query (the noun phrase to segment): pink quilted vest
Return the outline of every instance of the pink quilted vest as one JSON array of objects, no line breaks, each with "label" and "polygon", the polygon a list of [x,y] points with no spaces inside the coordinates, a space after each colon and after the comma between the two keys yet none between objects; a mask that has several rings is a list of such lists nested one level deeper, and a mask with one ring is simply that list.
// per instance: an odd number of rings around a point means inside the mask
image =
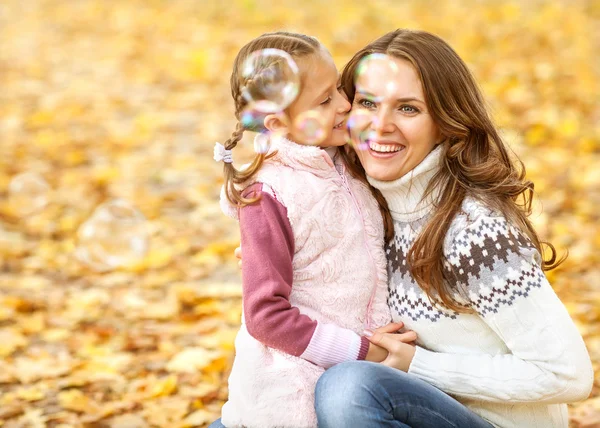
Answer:
[{"label": "pink quilted vest", "polygon": [[[266,163],[252,182],[260,182],[285,206],[294,235],[293,284],[290,301],[301,312],[320,322],[333,323],[361,334],[365,328],[375,328],[391,322],[387,301],[387,282],[386,259],[383,247],[383,223],[377,203],[366,185],[351,176],[337,155],[335,165],[325,151],[317,147],[303,146],[282,138],[272,141],[272,149],[278,153]],[[222,422],[227,427],[267,428],[271,427],[316,428],[317,422],[314,407],[314,387],[324,369],[302,359],[265,346],[248,334],[243,321],[235,342],[236,355],[229,381],[229,399],[222,409]]]}]

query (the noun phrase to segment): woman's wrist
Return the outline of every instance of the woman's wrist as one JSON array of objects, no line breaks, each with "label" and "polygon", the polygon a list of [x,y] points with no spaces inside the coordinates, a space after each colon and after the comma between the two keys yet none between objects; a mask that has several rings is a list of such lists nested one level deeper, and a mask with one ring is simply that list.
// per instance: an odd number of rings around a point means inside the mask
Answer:
[{"label": "woman's wrist", "polygon": [[369,343],[369,347],[365,359],[365,361],[377,362],[381,362],[387,358],[388,354],[387,350],[372,343]]}]

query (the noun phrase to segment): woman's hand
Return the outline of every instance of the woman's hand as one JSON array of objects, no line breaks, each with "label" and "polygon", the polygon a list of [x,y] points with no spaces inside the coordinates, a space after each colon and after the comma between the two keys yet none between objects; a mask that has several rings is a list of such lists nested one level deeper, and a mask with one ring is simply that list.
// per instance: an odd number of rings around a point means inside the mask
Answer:
[{"label": "woman's hand", "polygon": [[[387,366],[392,367],[407,372],[409,368],[416,351],[415,345],[407,343],[416,340],[417,336],[415,332],[411,331],[401,334],[391,334],[387,332],[377,331],[381,329],[377,329],[373,332],[365,331],[365,335],[371,343],[371,344],[384,349],[388,352],[387,356],[381,363]],[[412,338],[409,340],[397,340],[404,335],[403,339]],[[370,337],[368,333],[372,333]]]},{"label": "woman's hand", "polygon": [[[393,323],[393,322],[374,330],[378,334],[384,335],[394,341],[405,343],[413,342],[418,337],[414,331],[409,331],[401,333],[396,333],[405,325],[401,322],[397,323]],[[383,362],[388,358],[389,354],[388,350],[384,347],[380,346],[372,341],[367,335],[374,333],[367,330],[365,330],[365,334],[370,341],[370,344],[368,352],[365,358],[366,361],[379,362]]]},{"label": "woman's hand", "polygon": [[238,265],[241,270],[242,264],[242,254],[241,245],[234,250],[234,256],[239,259],[238,264]]}]

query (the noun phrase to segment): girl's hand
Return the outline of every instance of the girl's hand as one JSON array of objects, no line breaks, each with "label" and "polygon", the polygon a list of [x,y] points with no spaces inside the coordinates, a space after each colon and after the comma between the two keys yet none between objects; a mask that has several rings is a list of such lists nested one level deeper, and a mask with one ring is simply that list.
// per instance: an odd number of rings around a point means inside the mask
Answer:
[{"label": "girl's hand", "polygon": [[[409,343],[417,339],[417,334],[413,331],[409,331],[402,333],[396,333],[405,325],[401,322],[397,323],[390,323],[374,330],[379,334],[384,334],[392,338],[392,340],[405,343]],[[370,343],[368,352],[365,358],[365,361],[382,362],[387,358],[389,353],[387,349],[374,343],[369,339],[371,343]],[[365,330],[366,335],[373,333],[371,331]]]},{"label": "girl's hand", "polygon": [[[409,368],[416,351],[415,345],[407,343],[416,339],[416,334],[413,330],[402,334],[407,335],[413,335],[411,340],[397,340],[396,336],[403,336],[401,335],[386,333],[375,330],[374,332],[365,331],[365,335],[372,344],[385,349],[388,353],[388,355],[381,363],[387,366],[392,367],[407,372]],[[372,333],[371,337],[368,333]]]},{"label": "girl's hand", "polygon": [[234,250],[234,256],[239,259],[238,264],[238,265],[241,270],[242,264],[242,254],[241,245]]}]

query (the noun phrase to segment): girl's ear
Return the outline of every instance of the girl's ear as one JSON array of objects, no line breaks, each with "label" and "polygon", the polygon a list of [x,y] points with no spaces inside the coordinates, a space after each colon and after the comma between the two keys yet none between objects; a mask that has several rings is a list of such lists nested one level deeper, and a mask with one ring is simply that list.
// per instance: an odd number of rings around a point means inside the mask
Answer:
[{"label": "girl's ear", "polygon": [[273,114],[270,114],[265,117],[264,121],[264,125],[267,130],[271,132],[275,132],[284,134],[288,134],[289,125],[289,121],[287,117],[282,113],[277,113]]}]

